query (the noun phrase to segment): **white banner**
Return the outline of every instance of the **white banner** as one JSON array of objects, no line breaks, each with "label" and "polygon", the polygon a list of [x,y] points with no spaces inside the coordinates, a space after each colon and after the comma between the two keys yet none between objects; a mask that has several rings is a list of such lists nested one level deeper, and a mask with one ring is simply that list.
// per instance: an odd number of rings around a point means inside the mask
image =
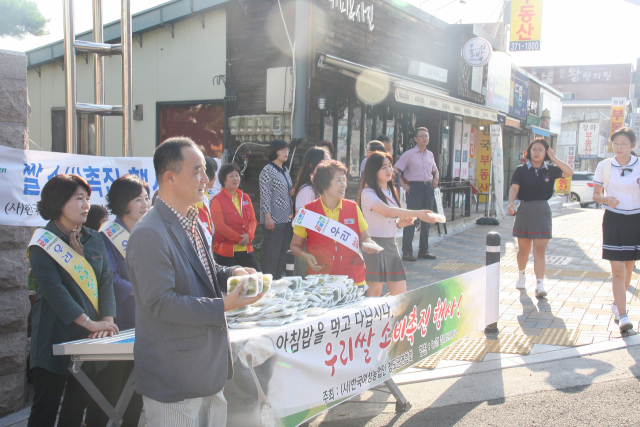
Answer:
[{"label": "white banner", "polygon": [[585,159],[597,159],[599,139],[599,123],[581,123],[579,126],[578,149],[578,157]]},{"label": "white banner", "polygon": [[567,163],[573,170],[575,167],[575,153],[576,147],[574,146],[565,146],[564,149],[564,162]]},{"label": "white banner", "polygon": [[0,146],[0,224],[12,226],[44,226],[47,222],[38,215],[37,202],[41,199],[40,192],[49,179],[60,174],[76,174],[86,179],[92,189],[91,203],[106,206],[105,197],[113,181],[126,174],[135,174],[148,183],[152,194],[158,188],[155,174],[152,157],[103,157],[18,149]]},{"label": "white banner", "polygon": [[557,146],[566,145],[575,145],[576,143],[576,131],[563,131],[558,135],[557,142]]},{"label": "white banner", "polygon": [[503,218],[505,217],[503,202],[504,198],[504,190],[503,186],[504,178],[503,155],[502,126],[498,124],[496,125],[490,125],[491,144],[492,156],[493,182],[497,213]]}]

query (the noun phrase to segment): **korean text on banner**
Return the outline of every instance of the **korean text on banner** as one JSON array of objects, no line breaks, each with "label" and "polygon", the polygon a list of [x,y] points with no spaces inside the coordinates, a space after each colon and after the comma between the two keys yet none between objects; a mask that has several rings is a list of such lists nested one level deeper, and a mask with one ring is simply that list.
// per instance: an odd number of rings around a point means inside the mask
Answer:
[{"label": "korean text on banner", "polygon": [[536,51],[540,50],[542,11],[542,0],[512,0],[511,11],[510,51]]},{"label": "korean text on banner", "polygon": [[564,149],[564,162],[567,163],[573,170],[575,167],[575,159],[576,147],[574,146],[565,146]]},{"label": "korean text on banner", "polygon": [[499,263],[482,268],[393,297],[367,299],[355,305],[332,310],[317,318],[309,318],[273,329],[257,328],[231,330],[232,354],[239,359],[234,361],[234,377],[225,386],[225,397],[228,403],[228,426],[266,425],[259,423],[261,412],[246,360],[246,354],[252,354],[253,366],[273,412],[274,425],[294,427],[338,404],[384,382],[407,368],[452,344],[470,333],[483,328],[494,321],[488,307],[492,292],[487,291],[491,278],[499,276]]},{"label": "korean text on banner", "polygon": [[579,126],[578,151],[578,157],[585,159],[593,159],[597,158],[599,137],[599,123],[581,123]]},{"label": "korean text on banner", "polygon": [[492,157],[493,179],[494,191],[496,203],[496,211],[503,219],[505,216],[503,203],[504,197],[504,185],[503,187],[504,178],[502,132],[502,125],[490,125]]},{"label": "korean text on banner", "polygon": [[562,194],[566,195],[570,194],[571,177],[560,177],[562,178],[558,178],[555,182],[555,188],[554,190],[556,194]]},{"label": "korean text on banner", "polygon": [[[479,193],[488,193],[489,191],[490,172],[491,164],[491,142],[489,126],[490,122],[480,122],[484,129],[478,131],[478,141],[477,162],[477,186]],[[486,202],[486,195],[479,195],[478,202]]]},{"label": "korean text on banner", "polygon": [[41,190],[50,179],[59,174],[75,174],[84,178],[91,187],[91,203],[106,206],[106,196],[113,181],[126,174],[135,174],[148,183],[152,193],[158,188],[152,158],[120,157],[103,157],[16,149],[0,146],[0,175],[3,185],[0,186],[0,224],[12,226],[44,226],[47,222],[38,214],[37,203],[40,199]]},{"label": "korean text on banner", "polygon": [[[610,117],[610,130],[609,134],[610,136],[619,129],[624,126],[625,114],[626,98],[612,98],[611,110]],[[608,150],[611,154],[613,150],[611,143],[609,141]]]}]

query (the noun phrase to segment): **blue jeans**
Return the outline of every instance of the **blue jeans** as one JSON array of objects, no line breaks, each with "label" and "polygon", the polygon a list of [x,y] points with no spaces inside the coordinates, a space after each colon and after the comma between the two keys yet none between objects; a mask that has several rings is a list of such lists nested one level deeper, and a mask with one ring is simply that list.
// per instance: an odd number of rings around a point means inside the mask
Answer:
[{"label": "blue jeans", "polygon": [[[427,184],[420,182],[409,182],[410,190],[406,195],[407,209],[414,210],[418,210],[425,209],[432,210],[434,199],[434,190],[431,183]],[[403,242],[402,247],[403,255],[413,255],[412,243],[415,231],[415,225],[408,226],[403,229]],[[428,239],[430,227],[430,223],[422,222],[420,229],[419,249],[418,253],[423,254],[428,252]]]}]

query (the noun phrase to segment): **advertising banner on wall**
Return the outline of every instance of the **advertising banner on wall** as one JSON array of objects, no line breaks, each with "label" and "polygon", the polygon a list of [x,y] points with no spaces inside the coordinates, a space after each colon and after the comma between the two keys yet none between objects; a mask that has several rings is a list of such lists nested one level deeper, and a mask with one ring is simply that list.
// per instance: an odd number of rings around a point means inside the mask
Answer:
[{"label": "advertising banner on wall", "polygon": [[476,176],[476,171],[477,163],[476,159],[477,149],[478,130],[477,127],[472,125],[470,129],[470,134],[469,139],[470,143],[469,152],[469,158],[468,179],[473,180]]},{"label": "advertising banner on wall", "polygon": [[467,179],[469,174],[469,162],[470,158],[469,154],[470,150],[471,124],[467,123],[463,123],[462,134],[462,148],[461,171],[461,175],[460,175],[462,179]]},{"label": "advertising banner on wall", "polygon": [[502,129],[502,125],[491,125],[490,128],[491,143],[492,155],[493,181],[497,212],[503,219],[505,216],[503,203],[504,197],[504,177]]},{"label": "advertising banner on wall", "polygon": [[43,226],[47,223],[38,213],[37,203],[42,189],[49,179],[60,174],[76,174],[86,179],[92,190],[91,203],[106,206],[106,196],[113,181],[126,174],[135,174],[148,183],[152,193],[158,188],[152,157],[104,157],[17,149],[0,146],[0,175],[2,182],[0,189],[0,224],[15,226]]},{"label": "advertising banner on wall", "polygon": [[454,155],[453,174],[454,178],[460,178],[461,174],[462,150],[462,134],[463,124],[460,120],[456,120],[455,122],[453,142]]},{"label": "advertising banner on wall", "polygon": [[564,162],[567,163],[573,170],[575,167],[575,163],[576,157],[575,155],[576,151],[576,147],[574,146],[565,146],[564,149]]},{"label": "advertising banner on wall", "polygon": [[582,159],[597,159],[599,139],[599,123],[580,123],[579,126],[578,149],[578,156]]},{"label": "advertising banner on wall", "polygon": [[535,51],[540,50],[542,11],[542,0],[512,0],[511,5],[511,15],[510,46],[510,51]]},{"label": "advertising banner on wall", "polygon": [[[481,126],[485,128],[482,130],[478,129],[478,141],[476,159],[477,157],[476,178],[476,183],[479,193],[488,193],[489,191],[491,160],[491,145],[490,122],[481,122]],[[486,202],[486,195],[480,195],[478,201],[481,202]]]},{"label": "advertising banner on wall", "polygon": [[510,90],[510,98],[509,113],[511,116],[519,118],[523,120],[527,118],[529,87],[529,78],[523,73],[515,69],[513,69],[511,77]]},{"label": "advertising banner on wall", "polygon": [[[610,136],[619,129],[624,126],[626,105],[626,98],[616,97],[612,99],[610,118],[610,123],[609,136]],[[614,152],[611,145],[609,142],[608,151],[610,152]]]},{"label": "advertising banner on wall", "polygon": [[575,146],[577,141],[576,138],[576,131],[561,131],[561,132],[558,136],[557,140],[557,144],[558,146],[565,145],[573,145]]},{"label": "advertising banner on wall", "polygon": [[505,53],[495,52],[489,63],[488,69],[487,94],[485,104],[488,107],[507,113],[509,112],[509,105],[511,81],[511,60]]}]

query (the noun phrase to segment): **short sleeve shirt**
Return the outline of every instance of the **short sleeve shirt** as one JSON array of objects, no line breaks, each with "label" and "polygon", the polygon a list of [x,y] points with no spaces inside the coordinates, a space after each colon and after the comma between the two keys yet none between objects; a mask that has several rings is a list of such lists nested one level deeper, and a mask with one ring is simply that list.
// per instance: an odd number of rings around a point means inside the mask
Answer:
[{"label": "short sleeve shirt", "polygon": [[438,171],[435,161],[433,153],[426,148],[423,153],[417,146],[403,153],[399,160],[395,163],[395,168],[403,172],[404,178],[408,181],[418,181],[425,182],[432,181],[435,173]]},{"label": "short sleeve shirt", "polygon": [[518,184],[520,187],[517,198],[522,201],[548,200],[552,197],[554,190],[555,180],[562,177],[562,171],[558,166],[543,164],[542,168],[536,169],[530,161],[517,167],[512,176],[511,184]]},{"label": "short sleeve shirt", "polygon": [[368,187],[362,190],[361,203],[364,217],[369,227],[368,232],[371,237],[387,238],[391,238],[395,237],[398,230],[395,218],[388,218],[372,210],[373,206],[378,203],[385,203],[391,207],[399,207],[392,195],[391,191],[382,189],[382,191],[385,196],[385,201],[381,200],[372,188]]},{"label": "short sleeve shirt", "polygon": [[[632,156],[629,164],[623,167],[618,162],[615,157],[611,159],[611,168],[608,185],[605,189],[606,196],[611,196],[619,199],[619,203],[614,209],[603,203],[604,208],[616,213],[628,215],[640,213],[640,187],[639,183],[640,177],[640,166],[638,157]],[[595,184],[603,185],[603,161],[597,165],[593,180]]]}]

